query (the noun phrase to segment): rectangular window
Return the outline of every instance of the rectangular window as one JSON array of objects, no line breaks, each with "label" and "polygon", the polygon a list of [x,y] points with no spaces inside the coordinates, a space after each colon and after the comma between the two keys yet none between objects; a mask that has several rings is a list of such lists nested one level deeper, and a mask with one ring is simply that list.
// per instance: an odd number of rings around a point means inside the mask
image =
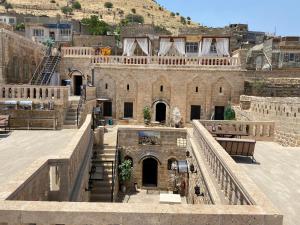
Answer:
[{"label": "rectangular window", "polygon": [[15,23],[15,19],[13,18],[9,18],[9,24],[14,24]]},{"label": "rectangular window", "polygon": [[33,32],[33,36],[39,37],[44,36],[44,30],[42,29],[34,29]]},{"label": "rectangular window", "polygon": [[295,55],[295,62],[298,62],[299,64],[300,60],[300,53],[296,54]]},{"label": "rectangular window", "polygon": [[124,118],[133,118],[133,103],[131,102],[125,102],[124,105]]},{"label": "rectangular window", "polygon": [[104,102],[103,105],[103,116],[107,117],[111,117],[112,115],[112,102]]},{"label": "rectangular window", "polygon": [[199,48],[199,44],[196,42],[187,42],[186,45],[186,53],[198,53]]},{"label": "rectangular window", "polygon": [[294,62],[295,60],[295,54],[294,53],[290,53],[289,56],[289,60],[290,62]]},{"label": "rectangular window", "polygon": [[284,63],[285,62],[289,62],[289,53],[284,53],[283,58]]},{"label": "rectangular window", "polygon": [[214,54],[217,53],[216,44],[216,42],[212,42],[210,49],[210,53]]},{"label": "rectangular window", "polygon": [[201,115],[201,106],[199,105],[191,105],[191,111],[190,118],[191,122],[193,120],[199,120]]},{"label": "rectangular window", "polygon": [[71,30],[69,29],[61,29],[60,31],[60,35],[63,36],[70,36],[71,34]]}]

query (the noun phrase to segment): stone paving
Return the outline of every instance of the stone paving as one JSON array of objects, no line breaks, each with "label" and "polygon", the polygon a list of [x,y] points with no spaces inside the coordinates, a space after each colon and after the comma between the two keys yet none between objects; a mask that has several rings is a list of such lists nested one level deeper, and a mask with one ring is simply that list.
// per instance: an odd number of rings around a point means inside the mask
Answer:
[{"label": "stone paving", "polygon": [[273,203],[284,215],[284,225],[296,225],[300,223],[300,151],[300,147],[296,148],[288,147],[283,147],[276,143],[270,142],[257,142],[255,150],[255,155],[256,163],[251,164],[251,161],[246,158],[235,158],[241,167],[247,171],[249,176],[269,198]]},{"label": "stone paving", "polygon": [[53,131],[32,131],[16,130],[12,131],[8,137],[0,138],[0,185],[7,183],[16,175],[20,173],[36,160],[41,157],[54,156],[60,154],[69,143],[72,138],[77,131],[77,130],[67,129],[69,130]]}]

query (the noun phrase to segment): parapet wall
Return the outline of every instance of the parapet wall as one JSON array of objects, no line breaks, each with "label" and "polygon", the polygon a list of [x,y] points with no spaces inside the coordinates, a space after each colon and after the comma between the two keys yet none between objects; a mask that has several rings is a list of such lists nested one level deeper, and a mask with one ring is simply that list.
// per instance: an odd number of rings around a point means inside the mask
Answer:
[{"label": "parapet wall", "polygon": [[93,137],[91,127],[91,115],[88,115],[86,121],[76,133],[71,141],[66,147],[63,153],[56,157],[50,159],[48,158],[42,158],[36,161],[28,168],[24,172],[21,177],[19,177],[13,185],[10,184],[9,188],[3,187],[6,191],[6,193],[0,193],[2,199],[10,200],[41,201],[88,201],[90,195],[83,189],[85,188],[78,189],[78,187],[84,187],[81,183],[87,180],[84,178],[89,176],[87,168],[88,166],[86,159],[89,159],[92,153]]},{"label": "parapet wall", "polygon": [[241,101],[240,107],[235,107],[236,112],[238,120],[259,121],[275,121],[275,141],[276,141],[284,146],[300,146],[300,97],[281,97],[266,97],[244,96],[240,96],[240,103]]}]

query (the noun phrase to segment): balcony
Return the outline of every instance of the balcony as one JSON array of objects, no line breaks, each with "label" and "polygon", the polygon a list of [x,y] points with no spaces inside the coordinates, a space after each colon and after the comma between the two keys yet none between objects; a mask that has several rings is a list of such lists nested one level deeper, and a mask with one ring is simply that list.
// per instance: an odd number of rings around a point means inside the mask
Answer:
[{"label": "balcony", "polygon": [[119,65],[142,66],[168,66],[189,67],[200,68],[225,69],[236,70],[240,69],[240,59],[237,57],[213,57],[215,56],[207,57],[196,57],[174,56],[107,56],[95,55],[94,52],[95,52],[93,48],[81,47],[69,47],[67,48],[62,48],[62,56],[65,58],[86,58],[90,59],[90,63],[94,65]]}]

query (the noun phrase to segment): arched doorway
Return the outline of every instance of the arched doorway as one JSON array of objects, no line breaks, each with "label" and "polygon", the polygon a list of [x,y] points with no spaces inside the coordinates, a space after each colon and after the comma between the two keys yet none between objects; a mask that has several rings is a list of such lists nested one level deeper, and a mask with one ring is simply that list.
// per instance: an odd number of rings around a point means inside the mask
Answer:
[{"label": "arched doorway", "polygon": [[165,123],[166,121],[166,104],[162,102],[160,102],[156,104],[156,109],[155,120],[161,123]]},{"label": "arched doorway", "polygon": [[73,76],[74,95],[80,96],[81,94],[81,87],[83,83],[83,81],[82,76],[76,75]]},{"label": "arched doorway", "polygon": [[148,186],[156,187],[157,186],[157,182],[158,174],[157,175],[158,169],[158,165],[157,161],[153,158],[147,158],[143,160],[143,169],[142,180],[143,186]]}]

